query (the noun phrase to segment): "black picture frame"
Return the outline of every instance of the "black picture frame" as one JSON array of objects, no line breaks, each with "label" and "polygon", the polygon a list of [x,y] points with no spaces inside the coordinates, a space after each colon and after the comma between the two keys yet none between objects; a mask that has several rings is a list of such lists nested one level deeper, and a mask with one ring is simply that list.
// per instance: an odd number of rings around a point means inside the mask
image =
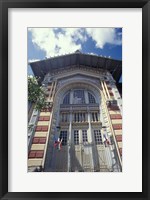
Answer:
[{"label": "black picture frame", "polygon": [[[150,108],[149,104],[150,100],[150,86],[149,88],[150,80],[150,63],[149,59],[150,37],[150,2],[147,0],[93,0],[95,1],[89,0],[38,0],[0,0],[0,33],[1,39],[0,43],[2,44],[0,50],[0,107],[0,172],[0,198],[3,199],[53,199],[67,199],[65,198],[74,199],[85,199],[83,198],[93,199],[97,198],[102,199],[117,199],[115,198],[124,199],[136,199],[141,200],[145,199],[150,199],[150,193],[148,189],[149,184],[150,180],[150,146],[149,148],[150,135],[149,133],[150,127],[149,123],[150,119]],[[8,124],[8,118],[9,114],[8,109],[8,100],[9,96],[8,91],[8,51],[8,8],[142,8],[142,138],[142,192],[106,192],[108,193],[102,192],[84,192],[80,193],[62,192],[57,193],[51,192],[52,193],[47,192],[41,193],[43,192],[32,192],[28,193],[22,192],[8,192]]]}]

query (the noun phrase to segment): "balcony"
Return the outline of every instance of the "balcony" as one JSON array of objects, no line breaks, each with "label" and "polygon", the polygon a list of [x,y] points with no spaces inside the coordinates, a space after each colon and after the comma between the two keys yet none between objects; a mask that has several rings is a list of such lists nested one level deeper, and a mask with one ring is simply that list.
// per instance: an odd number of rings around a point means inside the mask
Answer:
[{"label": "balcony", "polygon": [[60,105],[60,109],[61,111],[66,110],[70,110],[71,108],[72,111],[81,110],[79,111],[94,110],[99,110],[99,104],[95,103],[96,104],[62,104]]}]

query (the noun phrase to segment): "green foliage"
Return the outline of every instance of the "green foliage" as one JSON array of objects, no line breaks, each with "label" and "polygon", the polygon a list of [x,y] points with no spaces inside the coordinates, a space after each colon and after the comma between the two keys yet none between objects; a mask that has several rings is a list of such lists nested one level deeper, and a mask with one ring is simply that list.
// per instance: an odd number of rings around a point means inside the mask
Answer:
[{"label": "green foliage", "polygon": [[35,109],[40,110],[43,108],[45,108],[47,105],[46,100],[46,96],[44,91],[43,88],[38,85],[38,79],[34,78],[36,77],[29,76],[28,79],[28,101],[34,103],[35,103]]}]

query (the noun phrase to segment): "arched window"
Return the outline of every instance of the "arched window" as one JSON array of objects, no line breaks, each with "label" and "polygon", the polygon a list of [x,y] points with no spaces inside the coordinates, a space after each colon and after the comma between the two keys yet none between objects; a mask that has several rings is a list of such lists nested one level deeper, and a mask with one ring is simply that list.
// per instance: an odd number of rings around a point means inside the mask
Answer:
[{"label": "arched window", "polygon": [[[70,91],[65,94],[67,95],[65,95],[63,100],[63,104],[70,104],[70,97],[72,96],[72,98],[71,102],[74,104],[83,104],[87,103],[85,101],[86,96],[85,94],[85,90],[83,89],[73,89],[70,93]],[[95,98],[88,90],[88,98],[89,104],[95,104],[96,102]],[[71,94],[72,92],[72,95]]]},{"label": "arched window", "polygon": [[96,103],[94,96],[90,93],[88,92],[89,103],[92,104],[92,103]]},{"label": "arched window", "polygon": [[74,92],[73,99],[74,97],[73,102],[75,104],[84,104],[85,102],[84,90],[82,90],[76,89],[78,90],[74,90]]},{"label": "arched window", "polygon": [[63,100],[63,104],[69,104],[70,102],[70,92],[66,94]]}]

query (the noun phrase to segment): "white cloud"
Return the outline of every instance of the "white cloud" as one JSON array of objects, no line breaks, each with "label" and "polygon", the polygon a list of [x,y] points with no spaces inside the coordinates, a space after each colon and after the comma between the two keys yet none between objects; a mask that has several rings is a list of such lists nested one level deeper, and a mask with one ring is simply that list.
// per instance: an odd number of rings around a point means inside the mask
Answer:
[{"label": "white cloud", "polygon": [[98,55],[92,52],[88,53],[91,55],[95,55],[98,56]]},{"label": "white cloud", "polygon": [[65,31],[66,36],[72,37],[73,41],[76,42],[79,40],[81,41],[79,42],[85,42],[87,39],[86,32],[85,34],[85,29],[83,28],[68,28],[70,29],[66,28],[63,28],[63,31]]},{"label": "white cloud", "polygon": [[46,52],[46,56],[51,56],[50,54],[52,50],[54,52],[55,47],[56,43],[55,33],[54,33],[53,29],[49,28],[30,28],[32,29],[28,30],[32,32],[32,39],[33,45],[34,43],[37,47],[38,48]]},{"label": "white cloud", "polygon": [[77,50],[81,50],[82,52],[82,44],[88,40],[88,37],[91,37],[93,41],[95,41],[97,49],[98,48],[103,48],[106,43],[117,45],[118,45],[122,44],[120,32],[119,35],[114,28],[31,28],[27,29],[32,33],[32,41],[35,46],[41,50],[45,51],[46,55],[46,57],[51,57],[64,54],[75,52]]},{"label": "white cloud", "polygon": [[77,41],[80,40],[80,43],[84,41],[85,39],[85,38],[82,34],[82,30],[78,28],[63,28],[62,31],[58,31],[58,29],[48,28],[31,28],[28,30],[32,32],[32,42],[39,48],[44,51],[45,51],[47,57],[65,54],[67,53],[74,52],[78,49],[82,50],[80,49],[82,48],[81,44],[77,44]]},{"label": "white cloud", "polygon": [[102,49],[106,43],[116,45],[120,45],[122,44],[122,40],[120,34],[117,33],[115,28],[86,28],[87,33],[89,37],[90,37],[95,41],[96,45],[97,48],[101,48]]}]

